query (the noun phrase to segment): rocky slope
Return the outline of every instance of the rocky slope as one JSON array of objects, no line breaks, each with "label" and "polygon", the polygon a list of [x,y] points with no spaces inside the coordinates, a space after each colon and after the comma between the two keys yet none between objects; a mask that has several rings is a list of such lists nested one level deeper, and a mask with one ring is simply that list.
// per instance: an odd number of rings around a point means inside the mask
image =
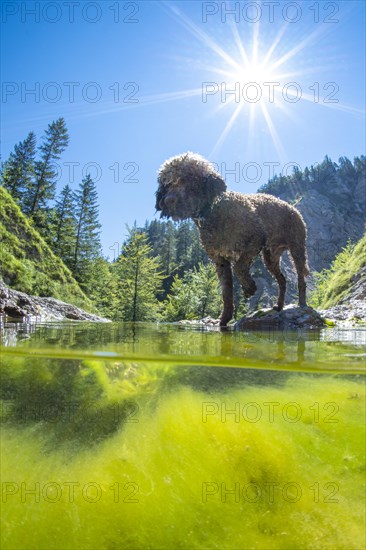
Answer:
[{"label": "rocky slope", "polygon": [[[336,200],[333,193],[330,197],[313,189],[311,189],[300,198],[296,206],[301,213],[307,226],[308,238],[308,258],[311,271],[319,271],[328,267],[340,250],[347,244],[348,240],[355,242],[359,240],[363,234],[365,226],[365,209],[362,214],[358,209],[359,204],[355,202],[351,192],[341,200]],[[291,202],[291,196],[280,196],[284,200]]]},{"label": "rocky slope", "polygon": [[360,321],[366,322],[366,236],[359,241],[347,263],[347,267],[337,271],[332,276],[329,280],[329,290],[324,301],[327,307],[319,310],[322,315],[337,321],[355,324]]},{"label": "rocky slope", "polygon": [[45,296],[50,296],[57,299],[75,304],[85,309],[93,311],[93,306],[90,300],[85,296],[71,272],[65,265],[52,251],[48,245],[23,214],[13,198],[4,188],[0,186],[0,280],[12,288],[32,295]]},{"label": "rocky slope", "polygon": [[78,320],[98,322],[107,322],[108,320],[89,313],[75,306],[54,298],[46,297],[36,297],[8,288],[5,284],[0,281],[0,315],[6,321],[32,322],[37,322],[71,320]]}]

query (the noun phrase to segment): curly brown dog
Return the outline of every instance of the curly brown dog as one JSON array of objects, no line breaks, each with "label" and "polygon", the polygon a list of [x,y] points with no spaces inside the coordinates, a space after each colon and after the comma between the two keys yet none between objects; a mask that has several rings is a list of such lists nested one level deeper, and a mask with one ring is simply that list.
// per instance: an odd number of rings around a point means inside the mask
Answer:
[{"label": "curly brown dog", "polygon": [[308,274],[306,247],[306,227],[303,219],[298,210],[289,204],[270,195],[260,193],[251,195],[227,191],[225,182],[211,164],[199,155],[189,152],[169,159],[161,166],[158,176],[159,187],[156,193],[156,209],[161,212],[161,216],[170,217],[174,220],[192,218],[199,229],[202,243],[208,255],[214,262],[222,288],[224,305],[219,324],[224,327],[233,317],[233,287],[232,266],[241,284],[245,296],[250,297],[256,293],[256,285],[249,272],[250,266],[260,251],[266,266],[279,285],[279,292],[276,309],[283,309],[285,299],[286,281],[280,270],[280,257],[285,250],[289,251],[297,271],[298,279],[299,303],[301,307],[306,306],[306,287],[305,278]]}]

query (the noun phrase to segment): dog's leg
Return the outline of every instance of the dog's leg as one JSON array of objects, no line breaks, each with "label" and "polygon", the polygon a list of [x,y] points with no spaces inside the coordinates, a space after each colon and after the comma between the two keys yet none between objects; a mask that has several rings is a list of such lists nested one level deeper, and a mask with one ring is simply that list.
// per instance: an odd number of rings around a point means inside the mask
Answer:
[{"label": "dog's leg", "polygon": [[221,258],[220,260],[215,261],[216,271],[221,284],[223,299],[223,310],[220,317],[220,326],[226,326],[228,322],[232,319],[233,315],[233,282],[231,265],[229,261],[225,259]]},{"label": "dog's leg", "polygon": [[254,258],[248,257],[247,253],[243,253],[239,258],[239,259],[234,265],[234,271],[239,280],[245,297],[248,298],[254,295],[257,289],[256,284],[254,280],[251,276],[249,270]]},{"label": "dog's leg", "polygon": [[306,307],[306,287],[305,276],[309,274],[306,258],[305,245],[297,247],[291,247],[290,252],[294,262],[298,277],[298,281],[299,303],[300,307]]},{"label": "dog's leg", "polygon": [[273,253],[271,253],[269,249],[263,249],[262,253],[264,262],[267,268],[270,272],[276,279],[279,287],[279,293],[277,303],[277,305],[272,308],[280,312],[283,309],[285,300],[286,286],[286,280],[284,276],[280,270],[279,261],[284,249],[280,249]]}]

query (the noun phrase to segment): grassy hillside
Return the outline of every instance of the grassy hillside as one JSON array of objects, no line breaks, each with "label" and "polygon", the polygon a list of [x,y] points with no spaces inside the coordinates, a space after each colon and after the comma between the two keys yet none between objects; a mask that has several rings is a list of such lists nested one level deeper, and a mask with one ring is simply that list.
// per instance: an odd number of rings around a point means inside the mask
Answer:
[{"label": "grassy hillside", "polygon": [[317,275],[317,286],[311,298],[313,307],[328,308],[336,305],[350,293],[355,275],[360,272],[363,267],[366,266],[366,234],[354,245],[348,244],[337,256],[329,269],[324,270]]},{"label": "grassy hillside", "polygon": [[73,277],[70,271],[58,257],[54,255],[52,251],[39,234],[31,225],[11,196],[4,188],[0,186],[0,277],[7,285],[14,289],[38,296],[50,296],[78,306],[90,311],[94,310],[91,301],[86,297]]}]

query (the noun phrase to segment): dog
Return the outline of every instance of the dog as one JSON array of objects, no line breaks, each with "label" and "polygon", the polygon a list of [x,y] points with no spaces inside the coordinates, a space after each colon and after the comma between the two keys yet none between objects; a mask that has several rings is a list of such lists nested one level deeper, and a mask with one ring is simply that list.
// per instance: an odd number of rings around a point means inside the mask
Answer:
[{"label": "dog", "polygon": [[161,217],[170,217],[175,221],[189,218],[193,219],[199,230],[201,241],[210,259],[214,262],[221,286],[223,298],[223,310],[220,317],[220,326],[226,326],[234,315],[233,296],[233,269],[240,282],[245,297],[249,298],[256,293],[256,284],[250,274],[250,267],[256,257],[261,253],[264,263],[269,271],[275,278],[279,287],[277,304],[273,309],[282,310],[285,302],[286,280],[280,269],[280,258],[285,250],[289,251],[297,272],[299,300],[300,307],[306,307],[306,285],[305,278],[309,273],[306,248],[306,225],[299,211],[288,203],[268,194],[244,194],[227,190],[227,186],[212,164],[199,155],[189,152],[168,159],[163,163],[158,172],[158,189],[156,193],[156,210],[161,212]]}]

